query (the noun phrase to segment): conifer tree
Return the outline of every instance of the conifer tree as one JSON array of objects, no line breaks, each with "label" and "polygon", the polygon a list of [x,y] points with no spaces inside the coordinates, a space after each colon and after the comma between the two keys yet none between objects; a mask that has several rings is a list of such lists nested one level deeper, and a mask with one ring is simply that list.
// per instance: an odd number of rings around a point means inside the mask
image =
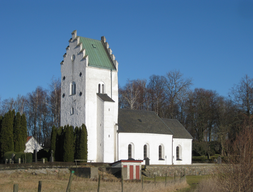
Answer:
[{"label": "conifer tree", "polygon": [[0,157],[2,158],[5,152],[9,151],[13,151],[14,149],[13,138],[13,111],[14,113],[15,115],[15,111],[14,110],[12,111],[7,112],[4,116],[2,120],[2,126],[0,136],[0,144],[1,148],[0,150],[1,152]]},{"label": "conifer tree", "polygon": [[74,133],[75,137],[75,156],[74,154],[75,159],[80,159],[80,128],[76,127],[75,130],[75,135]]},{"label": "conifer tree", "polygon": [[24,151],[26,147],[25,146],[25,145],[27,141],[27,135],[28,137],[27,132],[27,123],[25,114],[23,113],[21,116],[21,133],[22,137],[21,135],[20,151]]},{"label": "conifer tree", "polygon": [[[63,143],[64,143],[63,141],[64,131],[63,127],[59,127],[61,128],[56,129],[57,133],[56,140],[55,158],[58,161],[62,161],[63,159]],[[66,129],[66,126],[65,127]]]},{"label": "conifer tree", "polygon": [[53,150],[53,155],[55,158],[56,146],[57,132],[57,131],[55,126],[52,127],[51,136],[51,145],[50,150]]},{"label": "conifer tree", "polygon": [[14,151],[16,152],[20,152],[22,150],[21,148],[22,142],[23,144],[22,140],[23,139],[22,136],[21,130],[22,132],[21,123],[21,117],[19,111],[15,116],[14,120],[13,131],[13,135],[14,147]]},{"label": "conifer tree", "polygon": [[83,124],[82,124],[80,136],[80,143],[79,141],[80,149],[80,159],[86,159],[87,161],[87,130],[85,125]]},{"label": "conifer tree", "polygon": [[[2,131],[1,132],[2,128],[2,121],[3,117],[1,115],[0,117],[0,140],[1,138],[1,133]],[[1,144],[1,140],[0,143],[0,158],[2,157],[1,154],[2,154],[1,150],[2,152]]]},{"label": "conifer tree", "polygon": [[74,160],[74,140],[73,127],[68,125],[67,125],[65,129],[64,127],[64,136],[63,153],[63,161],[66,162],[73,162]]}]

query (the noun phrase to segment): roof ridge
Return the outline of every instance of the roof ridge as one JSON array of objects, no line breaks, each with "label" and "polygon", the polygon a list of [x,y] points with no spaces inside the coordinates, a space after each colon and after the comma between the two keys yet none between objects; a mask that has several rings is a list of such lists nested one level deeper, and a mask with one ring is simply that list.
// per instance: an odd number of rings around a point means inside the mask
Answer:
[{"label": "roof ridge", "polygon": [[172,133],[174,137],[174,135],[175,133],[170,129],[168,125],[162,120],[165,118],[160,118],[162,122],[166,125],[167,128],[168,126],[168,128]]}]

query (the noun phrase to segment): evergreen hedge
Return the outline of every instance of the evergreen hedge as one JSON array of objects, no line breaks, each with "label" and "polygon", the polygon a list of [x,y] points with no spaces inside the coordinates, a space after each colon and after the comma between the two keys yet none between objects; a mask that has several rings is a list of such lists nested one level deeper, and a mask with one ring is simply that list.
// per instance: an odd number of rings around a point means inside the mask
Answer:
[{"label": "evergreen hedge", "polygon": [[75,130],[75,135],[74,133],[75,137],[75,151],[74,158],[76,159],[80,159],[80,131],[81,133],[80,128],[76,127]]},{"label": "evergreen hedge", "polygon": [[63,149],[64,137],[63,139],[64,134],[63,127],[61,127],[57,129],[56,143],[55,152],[55,160],[58,161],[62,161],[63,159]]},{"label": "evergreen hedge", "polygon": [[4,154],[9,151],[22,152],[25,150],[25,145],[27,137],[27,127],[26,118],[24,114],[21,116],[19,112],[15,115],[15,111],[14,110],[7,112],[4,116],[0,116],[0,158],[4,159]]},{"label": "evergreen hedge", "polygon": [[[20,157],[22,164],[25,159],[26,159],[26,163],[31,163],[33,159],[33,154],[31,153],[17,152],[13,151],[9,151],[5,153],[3,159],[5,162],[5,159],[8,159],[9,162],[9,158],[10,159],[14,160],[14,163],[18,163],[18,160]],[[14,158],[12,158],[13,154],[15,154]]]},{"label": "evergreen hedge", "polygon": [[21,150],[22,141],[21,124],[21,117],[19,112],[18,112],[15,117],[14,119],[13,132],[14,149],[15,152],[20,152]]},{"label": "evergreen hedge", "polygon": [[26,147],[25,145],[27,140],[27,135],[28,137],[27,132],[27,123],[25,114],[23,113],[21,117],[21,133],[22,137],[20,145],[20,151],[24,151]]},{"label": "evergreen hedge", "polygon": [[74,138],[73,127],[68,125],[64,127],[64,136],[63,153],[63,161],[66,162],[73,162],[74,160]]},{"label": "evergreen hedge", "polygon": [[86,159],[87,161],[87,153],[88,155],[87,146],[87,136],[88,138],[86,126],[83,124],[82,123],[80,138],[80,159]]},{"label": "evergreen hedge", "polygon": [[53,156],[55,160],[56,145],[57,134],[57,130],[55,126],[52,127],[51,138],[51,143],[50,152],[49,150],[50,154],[52,149],[53,151]]},{"label": "evergreen hedge", "polygon": [[87,146],[87,130],[85,125],[84,124],[80,127],[75,127],[75,129],[73,129],[73,127],[68,125],[63,127],[58,128],[52,127],[51,138],[51,146],[49,150],[54,150],[55,160],[58,161],[73,162],[75,158],[76,159],[86,159],[87,161],[87,153],[88,155]]},{"label": "evergreen hedge", "polygon": [[13,111],[9,111],[9,112],[5,114],[2,120],[2,123],[0,135],[0,158],[3,158],[5,153],[9,151],[13,151],[14,150],[13,135],[13,122],[15,114],[15,113],[14,109]]},{"label": "evergreen hedge", "polygon": [[33,161],[33,153],[25,153],[23,157],[21,157],[26,159],[26,163],[32,163]]}]

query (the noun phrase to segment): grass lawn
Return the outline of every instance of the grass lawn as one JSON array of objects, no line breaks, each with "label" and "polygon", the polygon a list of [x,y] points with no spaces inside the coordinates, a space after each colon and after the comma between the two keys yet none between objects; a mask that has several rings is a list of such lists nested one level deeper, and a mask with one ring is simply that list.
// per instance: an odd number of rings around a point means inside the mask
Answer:
[{"label": "grass lawn", "polygon": [[196,188],[199,182],[203,179],[206,179],[210,176],[206,175],[202,175],[204,176],[186,176],[186,178],[187,182],[190,187],[179,190],[177,191],[182,192],[193,192]]},{"label": "grass lawn", "polygon": [[[0,192],[13,192],[13,184],[18,184],[19,192],[31,192],[38,191],[38,184],[40,180],[42,183],[42,191],[52,192],[59,191],[66,191],[67,186],[69,181],[70,174],[61,170],[56,169],[52,169],[51,172],[44,173],[40,172],[35,173],[33,170],[20,170],[0,171]],[[123,186],[125,192],[160,192],[177,191],[188,186],[184,178],[182,181],[178,177],[174,182],[172,177],[167,177],[165,185],[165,177],[156,177],[156,182],[154,182],[154,178],[143,177],[144,182],[138,181],[124,181]],[[79,177],[74,174],[70,191],[75,192],[84,191],[93,192],[97,192],[98,186],[98,181],[94,179],[90,179]],[[108,173],[101,173],[102,178],[104,177],[110,180],[105,180],[101,179],[100,184],[100,191],[105,192],[118,192],[122,190],[121,180]]]}]

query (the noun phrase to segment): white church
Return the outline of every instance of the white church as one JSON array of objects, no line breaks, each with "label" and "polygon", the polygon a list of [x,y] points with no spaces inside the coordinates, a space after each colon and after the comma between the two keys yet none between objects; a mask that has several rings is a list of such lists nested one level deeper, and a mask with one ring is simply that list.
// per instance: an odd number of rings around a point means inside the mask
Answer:
[{"label": "white church", "polygon": [[174,119],[165,119],[158,117],[156,113],[151,111],[144,111],[125,109],[119,109],[118,104],[118,72],[119,66],[104,36],[100,40],[96,40],[83,37],[77,35],[77,31],[74,30],[70,39],[64,55],[64,59],[61,63],[61,126],[67,125],[78,126],[85,124],[87,128],[88,138],[88,161],[110,163],[122,160],[143,160],[149,158],[149,165],[165,165],[192,164],[192,137],[179,121]]}]

